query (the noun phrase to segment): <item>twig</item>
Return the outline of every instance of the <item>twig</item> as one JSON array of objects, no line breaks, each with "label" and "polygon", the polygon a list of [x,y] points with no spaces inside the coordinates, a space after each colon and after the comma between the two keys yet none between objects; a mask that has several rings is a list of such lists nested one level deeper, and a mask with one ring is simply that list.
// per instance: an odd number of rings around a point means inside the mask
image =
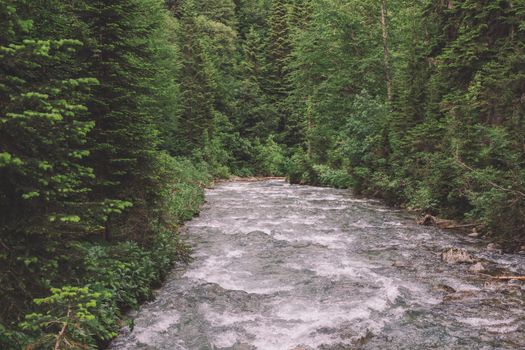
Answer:
[{"label": "twig", "polygon": [[64,321],[63,326],[58,335],[57,334],[57,339],[54,348],[54,350],[60,350],[60,345],[63,337],[64,337],[68,324],[69,316],[70,318],[71,309],[72,308],[68,307],[68,311],[66,316],[66,320]]},{"label": "twig", "polygon": [[1,239],[0,241],[0,245],[4,247],[8,252],[10,249]]},{"label": "twig", "polygon": [[[485,182],[502,191],[519,195],[522,197],[525,197],[525,193],[518,190],[511,189],[505,188],[491,181],[492,180],[485,179]],[[475,171],[475,169],[469,166],[461,161],[457,158],[455,160],[459,166],[470,171]]]}]

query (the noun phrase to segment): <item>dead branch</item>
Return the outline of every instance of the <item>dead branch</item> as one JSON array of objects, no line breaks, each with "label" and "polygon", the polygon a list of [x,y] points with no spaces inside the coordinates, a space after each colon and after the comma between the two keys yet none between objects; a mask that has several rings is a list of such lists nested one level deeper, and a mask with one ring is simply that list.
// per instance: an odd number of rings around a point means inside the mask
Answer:
[{"label": "dead branch", "polygon": [[66,319],[63,324],[63,326],[58,335],[57,334],[56,342],[54,348],[54,350],[60,350],[60,345],[67,329],[69,317],[70,317],[71,309],[69,306],[67,314]]},{"label": "dead branch", "polygon": [[457,229],[466,228],[475,227],[478,225],[476,224],[465,224],[463,225],[459,225],[443,226],[439,226],[440,228],[445,229]]},{"label": "dead branch", "polygon": [[[490,180],[486,179],[485,178],[485,182],[489,184],[495,188],[504,192],[510,193],[518,195],[522,197],[525,197],[525,193],[518,190],[505,188],[497,184]],[[475,169],[462,162],[462,161],[457,158],[456,157],[455,161],[459,166],[470,171],[475,171]]]},{"label": "dead branch", "polygon": [[492,278],[503,281],[514,280],[525,281],[525,276],[496,276]]}]

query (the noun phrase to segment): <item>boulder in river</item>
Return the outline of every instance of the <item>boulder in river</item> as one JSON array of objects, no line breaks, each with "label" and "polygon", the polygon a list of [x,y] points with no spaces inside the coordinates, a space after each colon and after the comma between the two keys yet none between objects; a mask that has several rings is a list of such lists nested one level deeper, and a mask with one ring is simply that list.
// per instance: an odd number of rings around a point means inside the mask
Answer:
[{"label": "boulder in river", "polygon": [[428,226],[435,226],[437,221],[435,217],[429,214],[428,214],[424,216],[417,222],[419,225]]},{"label": "boulder in river", "polygon": [[399,260],[395,260],[392,264],[393,267],[403,268],[407,266],[406,265],[403,261]]},{"label": "boulder in river", "polygon": [[486,249],[490,251],[500,251],[501,249],[499,245],[495,243],[490,243],[488,244]]},{"label": "boulder in river", "polygon": [[479,238],[481,235],[482,234],[475,229],[477,228],[473,228],[471,233],[468,236],[472,238]]},{"label": "boulder in river", "polygon": [[442,261],[449,263],[473,263],[475,262],[474,258],[470,255],[466,249],[453,247],[446,250],[441,253],[441,257]]},{"label": "boulder in river", "polygon": [[477,263],[473,265],[469,268],[469,271],[473,272],[478,273],[485,271],[485,269],[484,265],[480,262]]},{"label": "boulder in river", "polygon": [[456,293],[456,289],[448,285],[444,284],[438,284],[435,288],[440,291],[442,291],[448,293]]},{"label": "boulder in river", "polygon": [[517,279],[510,279],[507,283],[508,285],[515,286],[522,286],[524,283],[524,281]]}]

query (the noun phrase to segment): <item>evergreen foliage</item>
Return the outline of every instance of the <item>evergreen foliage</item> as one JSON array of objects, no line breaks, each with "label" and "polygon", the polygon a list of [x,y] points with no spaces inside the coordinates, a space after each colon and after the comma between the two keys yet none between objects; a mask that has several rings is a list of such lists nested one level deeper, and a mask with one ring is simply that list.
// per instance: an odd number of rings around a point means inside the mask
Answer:
[{"label": "evergreen foliage", "polygon": [[[361,192],[381,196],[391,202],[439,215],[476,222],[486,231],[508,239],[523,240],[525,230],[523,173],[525,150],[523,146],[524,125],[523,118],[523,5],[509,1],[414,2],[386,1],[387,17],[385,29],[380,17],[381,11],[378,2],[361,2],[328,0],[317,2],[311,6],[310,24],[295,36],[291,63],[293,87],[290,100],[295,101],[293,108],[306,122],[307,155],[311,162],[342,170],[351,176],[350,186]],[[327,168],[315,166],[306,172],[316,183],[328,184],[321,180]],[[391,70],[393,95],[390,101],[383,76],[385,64]],[[382,57],[384,40],[381,36],[383,28],[388,35],[386,39],[391,58],[388,62]]]}]

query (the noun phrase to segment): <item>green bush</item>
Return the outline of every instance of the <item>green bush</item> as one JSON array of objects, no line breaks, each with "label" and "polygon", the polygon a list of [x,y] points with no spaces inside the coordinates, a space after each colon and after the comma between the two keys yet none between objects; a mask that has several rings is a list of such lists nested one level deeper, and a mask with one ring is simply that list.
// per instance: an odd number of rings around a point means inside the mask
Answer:
[{"label": "green bush", "polygon": [[110,292],[96,292],[87,287],[78,287],[66,286],[51,289],[51,296],[35,299],[35,303],[40,311],[26,315],[25,321],[20,324],[21,328],[31,334],[36,334],[36,340],[28,345],[31,349],[69,349],[74,350],[97,349],[96,339],[109,340],[117,335],[118,327],[116,320],[118,310],[112,300]]},{"label": "green bush", "polygon": [[26,344],[31,340],[27,333],[25,333],[19,330],[9,329],[0,323],[0,349],[18,349],[22,348],[22,344]]},{"label": "green bush", "polygon": [[282,146],[276,143],[271,135],[263,144],[257,139],[254,146],[256,155],[255,158],[256,163],[255,168],[257,175],[268,176],[285,176],[287,160]]},{"label": "green bush", "polygon": [[324,165],[315,165],[313,167],[318,177],[320,185],[329,187],[340,188],[348,188],[353,187],[353,180],[347,171],[339,169],[334,169],[328,166]]},{"label": "green bush", "polygon": [[140,302],[151,297],[151,285],[160,279],[160,274],[151,257],[151,252],[138,246],[135,242],[124,242],[116,245],[106,246],[88,244],[85,248],[82,276],[82,283],[90,285],[94,290],[101,291],[108,291],[112,294],[112,298],[118,307],[130,307],[134,308],[138,306]]},{"label": "green bush", "polygon": [[313,164],[311,160],[304,151],[300,150],[293,155],[288,163],[287,168],[287,178],[290,183],[295,184],[304,184],[317,185],[319,184],[319,180],[315,171]]},{"label": "green bush", "polygon": [[192,219],[199,211],[199,207],[204,199],[204,194],[203,187],[210,183],[212,179],[206,164],[202,163],[196,166],[190,160],[174,158],[164,154],[159,161],[159,166],[161,174],[161,178],[164,183],[162,197],[162,201],[159,205],[162,217],[162,224],[167,224],[171,227],[176,226],[183,222]]},{"label": "green bush", "polygon": [[[491,232],[503,239],[510,239],[523,240],[525,237],[525,223],[523,219],[525,216],[525,196],[522,188],[515,185],[521,182],[507,176],[500,171],[488,168],[486,169],[473,171],[469,173],[467,178],[471,185],[467,193],[473,207],[466,215],[468,219],[477,221],[481,223]],[[525,175],[523,172],[521,176]]]},{"label": "green bush", "polygon": [[427,187],[421,184],[417,189],[408,194],[408,208],[414,210],[418,210],[424,212],[428,212],[432,213],[436,212],[439,206],[439,202],[434,197],[431,190]]},{"label": "green bush", "polygon": [[[26,307],[25,321],[16,326],[0,326],[0,349],[18,349],[29,345],[34,349],[50,349],[59,343],[60,349],[94,349],[102,346],[115,336],[119,326],[120,310],[139,307],[140,303],[152,297],[152,288],[159,285],[175,262],[189,262],[190,250],[177,233],[178,226],[198,213],[200,205],[204,198],[203,187],[211,181],[207,164],[193,165],[189,160],[173,158],[166,154],[161,154],[156,157],[154,181],[162,184],[155,206],[144,212],[144,232],[136,235],[137,241],[122,241],[123,235],[114,235],[113,241],[101,240],[97,237],[70,240],[57,246],[47,245],[46,252],[49,256],[28,256],[20,261],[28,271],[35,267],[34,275],[46,271],[46,276],[37,282],[41,284],[40,297],[33,300],[33,305]],[[45,290],[52,292],[45,296]]]}]

